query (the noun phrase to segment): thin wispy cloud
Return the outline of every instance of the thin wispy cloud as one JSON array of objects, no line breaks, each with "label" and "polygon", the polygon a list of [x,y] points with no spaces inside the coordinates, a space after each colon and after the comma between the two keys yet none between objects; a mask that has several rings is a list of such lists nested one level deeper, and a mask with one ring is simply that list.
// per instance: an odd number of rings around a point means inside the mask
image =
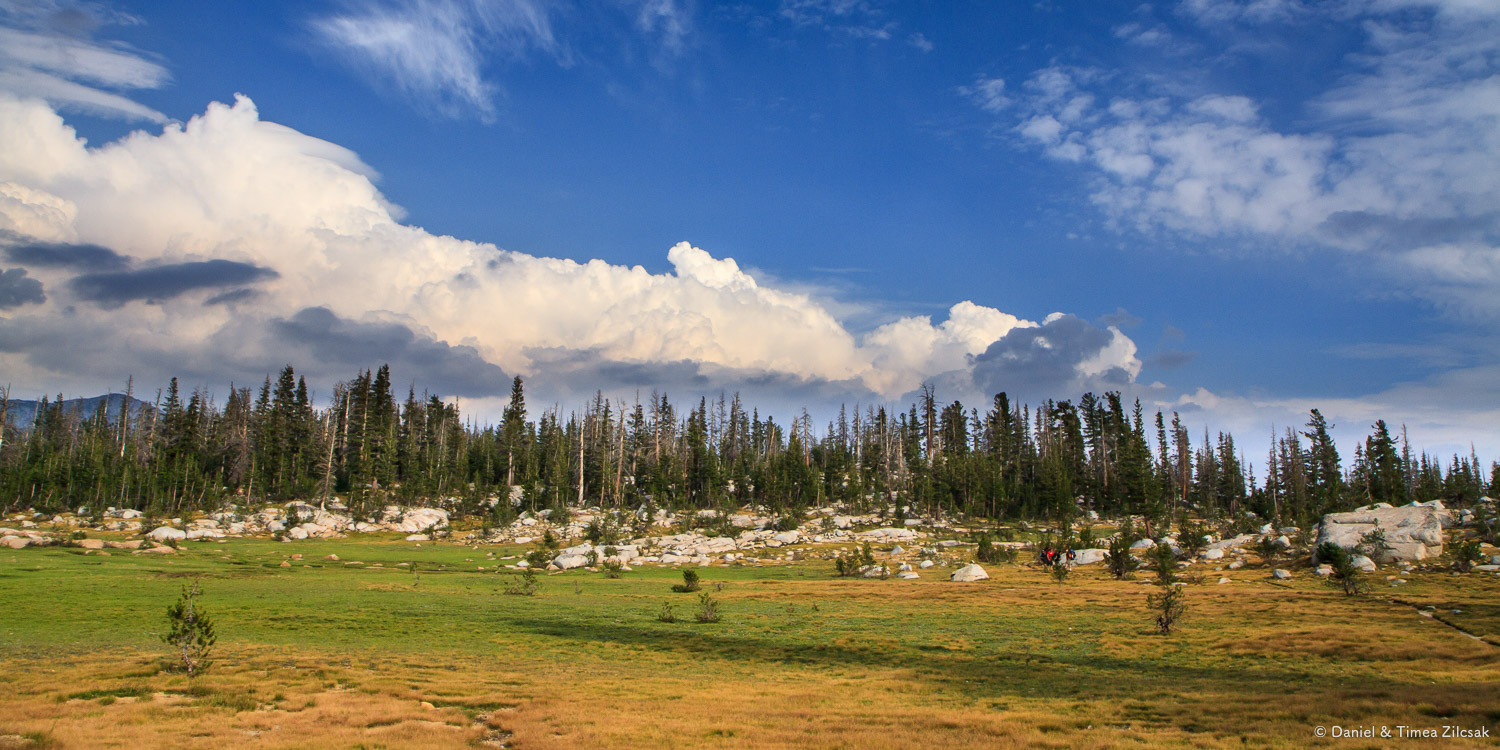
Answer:
[{"label": "thin wispy cloud", "polygon": [[982,109],[993,114],[998,114],[1010,106],[1013,100],[1005,93],[1006,82],[1003,78],[995,77],[980,77],[972,85],[960,87],[960,93],[970,98]]},{"label": "thin wispy cloud", "polygon": [[691,0],[640,0],[634,23],[638,31],[655,40],[653,56],[659,59],[669,59],[682,53],[688,37],[692,32],[695,3]]},{"label": "thin wispy cloud", "polygon": [[685,53],[695,26],[696,0],[631,0],[592,9],[541,0],[391,0],[372,4],[350,4],[345,11],[314,19],[308,24],[315,41],[373,84],[439,117],[491,120],[500,112],[505,73],[516,65],[539,60],[570,68],[591,54],[574,39],[598,28],[609,29],[605,36],[632,55],[646,59],[663,71]]},{"label": "thin wispy cloud", "polygon": [[407,2],[352,6],[348,11],[314,20],[309,27],[321,42],[370,79],[447,117],[475,114],[485,119],[494,115],[499,87],[487,74],[492,58],[515,61],[535,52],[558,55],[561,48],[554,36],[549,7],[533,0],[416,0]]},{"label": "thin wispy cloud", "polygon": [[[1094,173],[1093,202],[1118,228],[1229,240],[1238,246],[1258,238],[1275,247],[1327,247],[1372,255],[1371,267],[1386,269],[1393,285],[1465,314],[1500,315],[1500,225],[1494,209],[1500,200],[1500,7],[1484,14],[1474,3],[1452,2],[1396,2],[1356,4],[1366,35],[1363,49],[1347,60],[1339,84],[1307,102],[1297,130],[1274,126],[1252,98],[1235,93],[1160,87],[1149,76],[1056,65],[1031,74],[1014,113],[1009,136],[1058,160],[1085,165]],[[1178,10],[1208,24],[1286,24],[1314,13],[1349,13],[1351,5],[1317,12],[1296,2],[1185,3]],[[998,114],[1003,108],[989,91],[977,85],[967,91],[981,108]],[[1379,12],[1396,7],[1409,13],[1397,19]],[[1453,234],[1454,241],[1432,243],[1443,234]]]},{"label": "thin wispy cloud", "polygon": [[1308,8],[1299,0],[1182,0],[1177,7],[1178,12],[1205,26],[1220,26],[1239,23],[1261,24],[1292,21],[1308,13]]},{"label": "thin wispy cloud", "polygon": [[62,108],[121,119],[166,122],[166,116],[129,98],[128,91],[158,88],[172,81],[167,69],[147,55],[121,43],[94,40],[93,31],[107,25],[139,23],[138,19],[91,4],[67,4],[43,1],[29,2],[12,0],[0,4],[0,89],[15,95],[40,98]]},{"label": "thin wispy cloud", "polygon": [[[782,19],[798,27],[815,28],[844,37],[882,41],[892,39],[900,27],[898,22],[890,18],[878,4],[864,0],[782,0],[778,13]],[[907,38],[920,49],[927,42],[919,33]]]}]

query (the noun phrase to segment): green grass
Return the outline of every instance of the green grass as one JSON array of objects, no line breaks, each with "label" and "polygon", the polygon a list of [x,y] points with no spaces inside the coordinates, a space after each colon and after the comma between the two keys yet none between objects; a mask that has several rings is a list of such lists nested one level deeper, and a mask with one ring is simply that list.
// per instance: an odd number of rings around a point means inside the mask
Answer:
[{"label": "green grass", "polygon": [[[833,746],[891,742],[1112,744],[1307,745],[1317,723],[1453,723],[1500,728],[1500,649],[1417,614],[1412,604],[1438,603],[1465,630],[1493,640],[1500,632],[1499,585],[1493,576],[1412,575],[1395,603],[1384,594],[1348,599],[1301,572],[1288,588],[1268,585],[1265,570],[1232,571],[1236,583],[1190,585],[1181,633],[1155,635],[1145,607],[1146,584],[1108,580],[1101,566],[1079,570],[1060,586],[1043,572],[988,565],[994,579],[978,584],[949,584],[944,568],[923,571],[921,581],[838,579],[829,563],[701,568],[702,586],[721,605],[721,623],[694,622],[695,600],[671,593],[681,570],[646,566],[613,580],[582,569],[543,577],[535,597],[503,596],[513,571],[497,572],[495,559],[524,549],[407,542],[388,536],[281,543],[258,539],[186,544],[178,555],[86,555],[62,547],[0,552],[0,658],[13,668],[1,681],[0,734],[40,731],[89,744],[91,722],[128,723],[141,714],[212,747],[223,729],[192,711],[228,716],[248,727],[266,713],[284,717],[377,712],[358,731],[401,733],[429,719],[400,713],[423,701],[457,733],[504,733],[519,745],[797,744],[786,723],[801,720]],[[164,611],[194,577],[220,637],[215,667],[200,683],[162,670]],[[620,685],[632,685],[635,710],[618,704]],[[658,620],[665,602],[677,605],[678,622]],[[37,700],[56,706],[51,720],[36,712]],[[77,714],[76,701],[106,716]]]},{"label": "green grass", "polygon": [[141,686],[128,686],[106,689],[93,689],[58,696],[58,701],[75,700],[113,699],[124,697],[139,697],[149,694],[148,690]]}]

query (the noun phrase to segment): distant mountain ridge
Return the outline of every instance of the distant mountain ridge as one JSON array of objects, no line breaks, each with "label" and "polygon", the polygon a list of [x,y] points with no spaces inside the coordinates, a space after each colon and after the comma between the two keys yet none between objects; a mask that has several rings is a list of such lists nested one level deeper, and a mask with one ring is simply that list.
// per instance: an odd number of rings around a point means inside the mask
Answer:
[{"label": "distant mountain ridge", "polygon": [[[101,403],[105,404],[107,418],[112,421],[118,420],[126,402],[126,394],[112,393],[105,395],[83,398],[64,399],[62,402],[65,413],[85,418],[91,417],[99,407]],[[8,424],[17,427],[27,427],[34,423],[41,400],[9,399],[7,403],[6,420]],[[130,400],[130,411],[133,416],[142,414],[153,408],[152,404],[133,397]]]}]

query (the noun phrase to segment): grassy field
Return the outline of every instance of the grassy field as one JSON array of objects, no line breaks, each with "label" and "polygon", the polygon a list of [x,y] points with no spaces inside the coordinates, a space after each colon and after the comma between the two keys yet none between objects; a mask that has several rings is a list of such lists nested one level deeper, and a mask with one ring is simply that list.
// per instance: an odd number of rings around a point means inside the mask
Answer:
[{"label": "grassy field", "polygon": [[[314,748],[319,747],[989,747],[1390,747],[1378,727],[1461,728],[1500,736],[1500,580],[1490,575],[1410,574],[1406,585],[1391,589],[1379,573],[1373,595],[1348,599],[1303,570],[1290,582],[1272,583],[1264,568],[1216,573],[1188,586],[1188,615],[1179,633],[1155,634],[1145,607],[1146,582],[1108,580],[1100,566],[1077,571],[1064,585],[1019,566],[990,565],[991,581],[951,584],[943,568],[922,571],[922,581],[837,579],[828,563],[700,569],[706,589],[723,607],[721,623],[694,623],[697,595],[671,593],[680,571],[642,568],[615,580],[582,569],[544,577],[535,597],[502,595],[513,574],[485,556],[523,551],[369,538],[283,543],[250,539],[189,543],[175,556],[88,553],[58,547],[0,552],[0,747]],[[165,669],[164,610],[192,578],[201,578],[202,601],[220,632],[214,667],[196,679]],[[1315,730],[1375,726],[1374,739],[1319,739]],[[1494,739],[1446,739],[1441,747],[1494,747]],[[683,622],[660,622],[656,615],[670,601]]]}]

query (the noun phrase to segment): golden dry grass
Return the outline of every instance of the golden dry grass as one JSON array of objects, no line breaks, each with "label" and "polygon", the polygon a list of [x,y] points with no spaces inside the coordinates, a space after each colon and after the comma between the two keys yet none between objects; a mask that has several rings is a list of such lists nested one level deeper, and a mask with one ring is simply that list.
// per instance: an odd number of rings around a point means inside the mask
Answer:
[{"label": "golden dry grass", "polygon": [[[649,613],[667,599],[687,608],[690,598],[665,594],[670,577],[614,581],[579,573],[551,578],[542,597],[478,597],[461,573],[425,573],[419,585],[408,573],[323,569],[273,581],[332,581],[344,609],[301,609],[228,629],[211,672],[195,680],[159,669],[162,652],[148,646],[96,648],[80,643],[58,653],[7,641],[0,701],[0,746],[242,748],[626,747],[847,748],[1018,747],[1101,748],[1380,747],[1379,741],[1317,739],[1316,726],[1461,726],[1500,735],[1500,650],[1382,596],[1348,599],[1304,576],[1287,586],[1270,585],[1263,571],[1237,571],[1234,583],[1189,585],[1188,617],[1179,633],[1153,634],[1143,604],[1149,584],[1112,581],[1086,569],[1061,586],[1033,571],[1001,566],[986,583],[954,585],[929,572],[922,582],[835,580],[816,567],[805,577],[758,578],[759,571],[737,570],[716,595],[725,605],[724,624],[656,624]],[[1493,600],[1500,588],[1492,579],[1433,576],[1403,591],[1404,602],[1441,601],[1461,610]],[[430,609],[377,621],[392,629],[370,634],[361,607],[426,601]],[[1444,741],[1443,747],[1492,747],[1493,740]]]}]

